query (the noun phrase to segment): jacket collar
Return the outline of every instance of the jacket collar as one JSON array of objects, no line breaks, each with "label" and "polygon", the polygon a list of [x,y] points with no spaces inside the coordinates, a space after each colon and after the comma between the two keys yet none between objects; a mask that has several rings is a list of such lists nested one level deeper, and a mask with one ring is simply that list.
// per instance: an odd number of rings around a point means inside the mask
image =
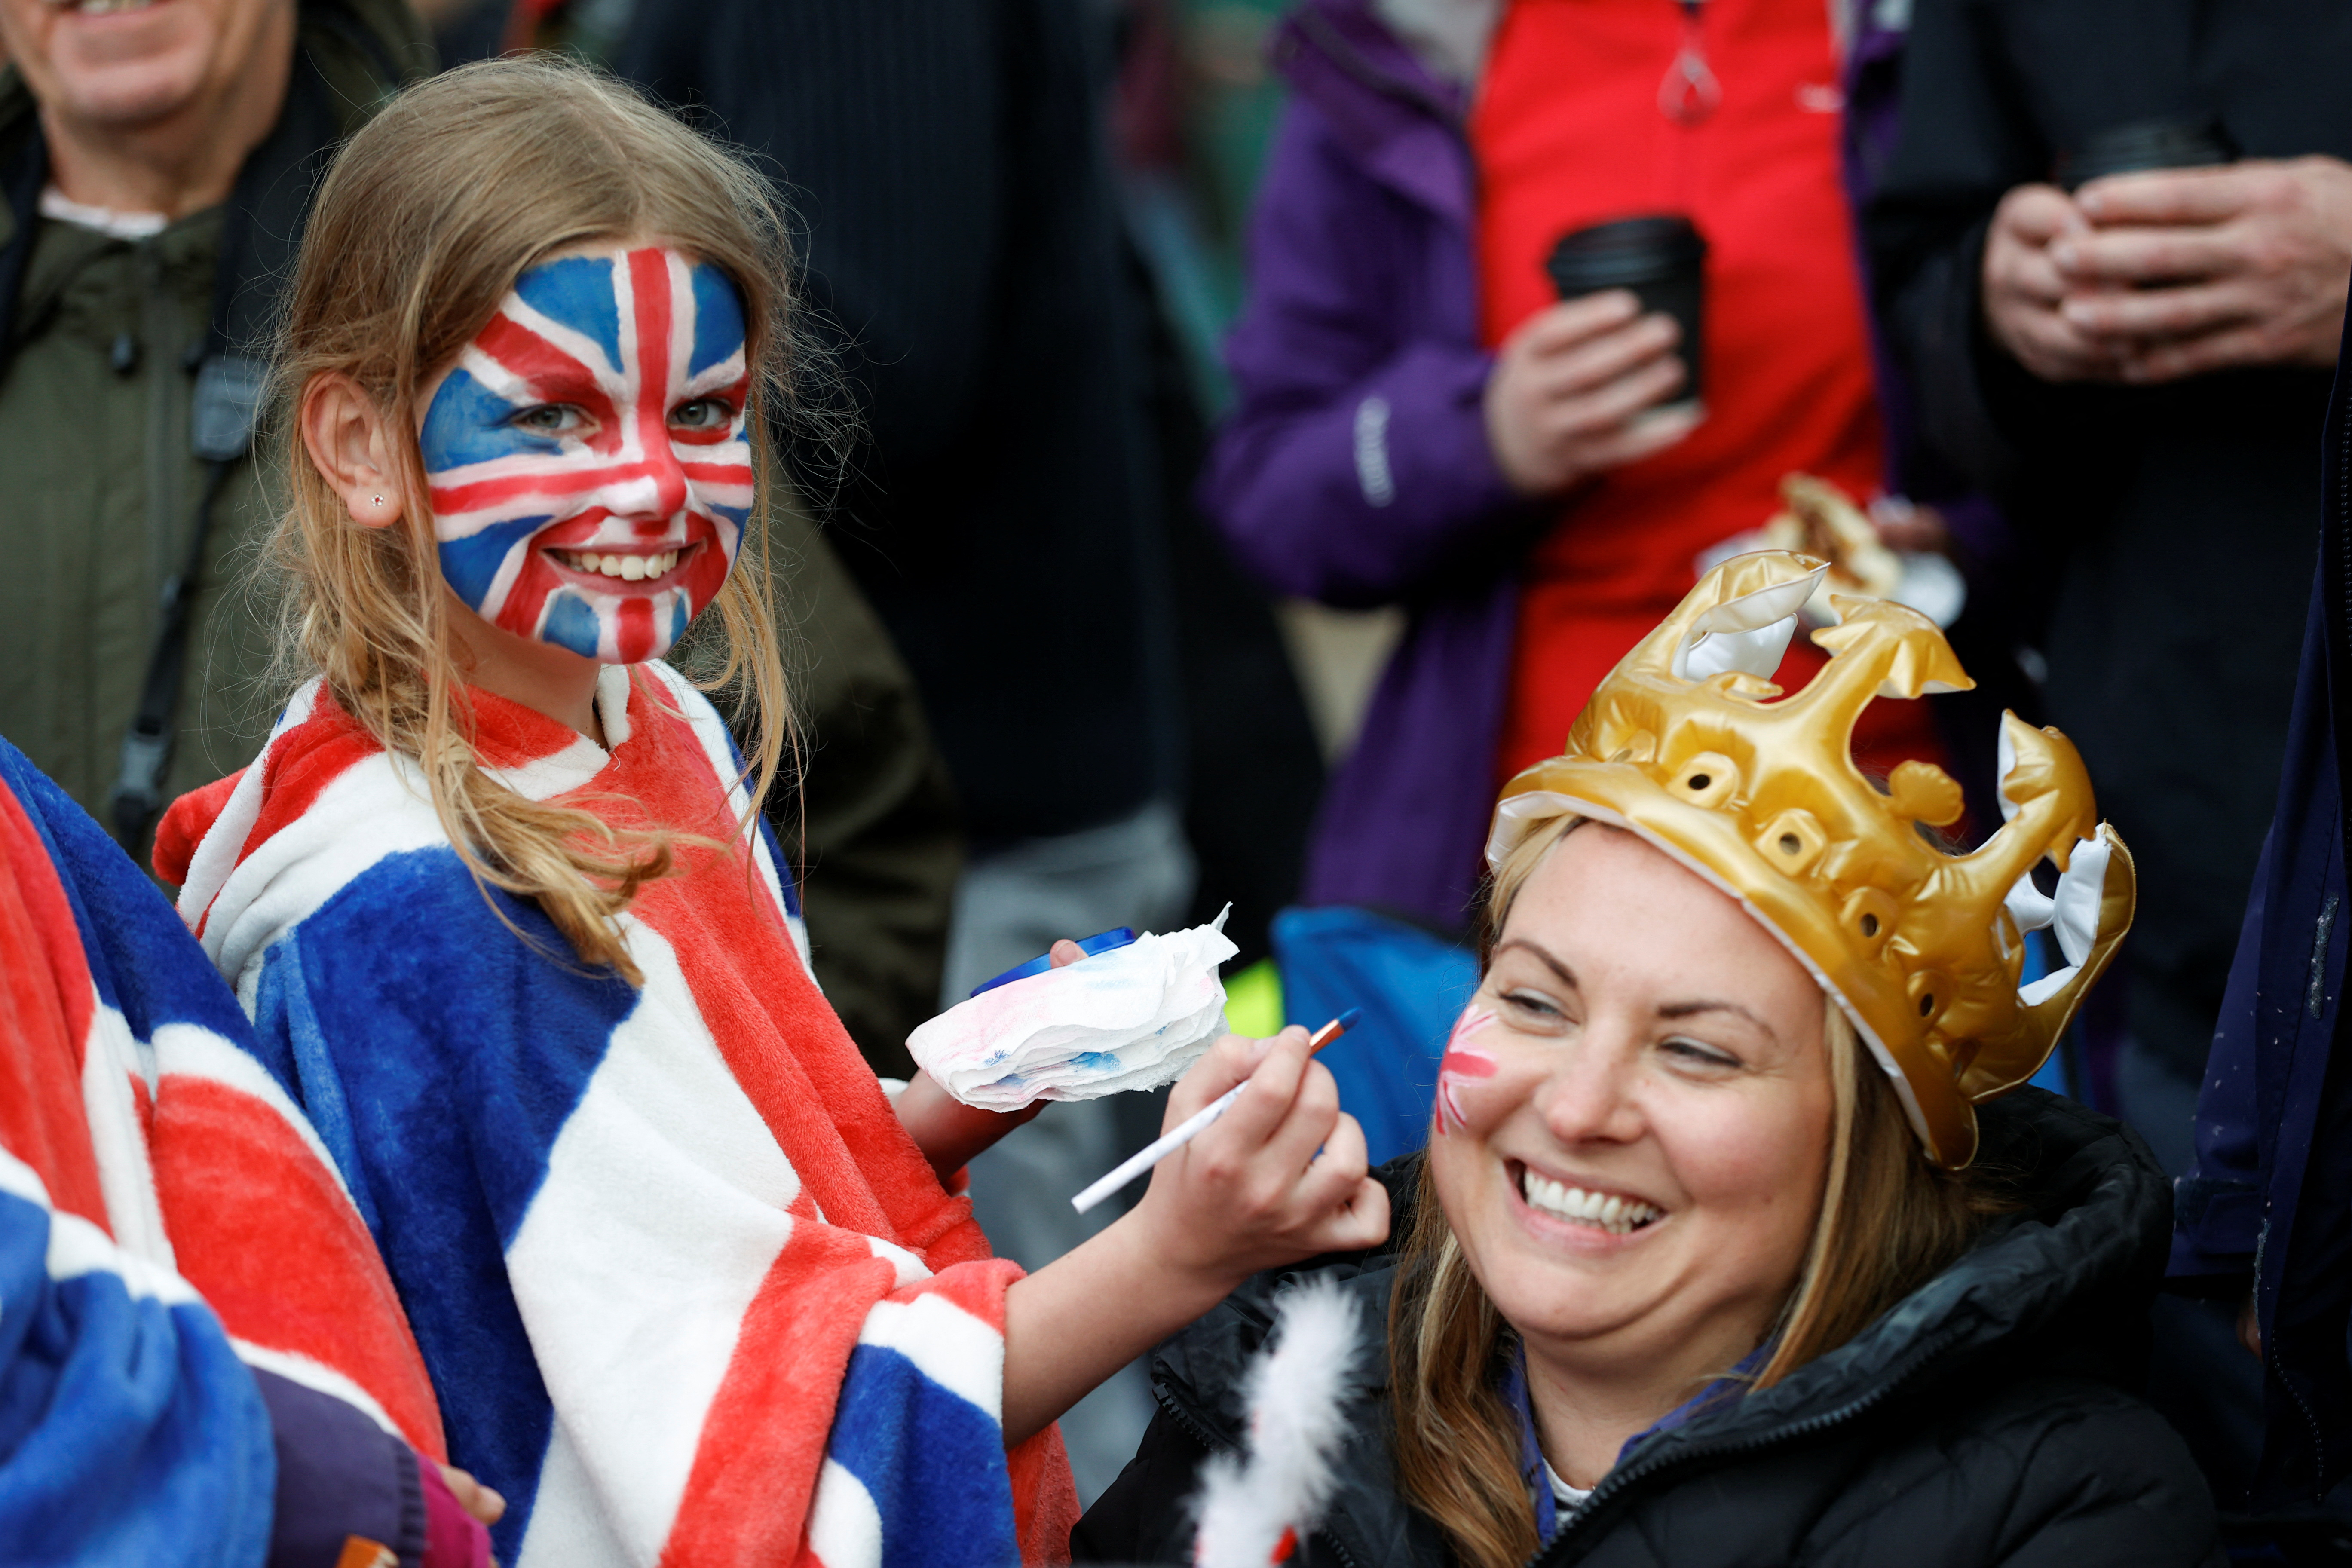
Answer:
[{"label": "jacket collar", "polygon": [[[1642,1436],[1536,1560],[1543,1565],[1573,1562],[1632,1506],[1711,1455],[1758,1450],[1854,1422],[1884,1404],[2053,1369],[2134,1386],[2145,1352],[2142,1304],[2161,1276],[2171,1217],[2167,1179],[2136,1133],[2069,1100],[2028,1087],[1979,1108],[1980,1163],[2000,1176],[2018,1207],[1989,1223],[1970,1251],[1850,1342],[1769,1388],[1719,1404]],[[1212,1448],[1239,1445],[1243,1373],[1271,1327],[1275,1297],[1305,1274],[1331,1276],[1364,1302],[1368,1321],[1384,1325],[1396,1258],[1387,1251],[1312,1262],[1254,1279],[1209,1318],[1161,1348],[1152,1365],[1155,1392],[1164,1408]],[[1437,1563],[1444,1558],[1428,1522],[1396,1498],[1389,1453],[1390,1417],[1383,1349],[1341,1461],[1339,1498],[1318,1533],[1347,1563]],[[1391,1190],[1396,1234],[1402,1234],[1419,1173],[1417,1153],[1375,1173]]]},{"label": "jacket collar", "polygon": [[2018,1205],[1988,1224],[1971,1250],[1842,1347],[1801,1367],[1780,1383],[1635,1444],[1537,1561],[1544,1565],[1571,1562],[1656,1480],[1711,1455],[1749,1451],[1846,1425],[1886,1404],[1933,1393],[1995,1384],[2034,1371],[2062,1371],[2136,1386],[2146,1352],[2143,1303],[2160,1279],[2170,1226],[2169,1184],[2142,1140],[2122,1125],[2058,1096],[2027,1087],[1979,1108],[1979,1163]]},{"label": "jacket collar", "polygon": [[1475,179],[1464,127],[1468,98],[1465,89],[1444,82],[1375,14],[1369,0],[1307,0],[1277,25],[1270,47],[1272,64],[1299,97],[1318,111],[1340,143],[1372,178],[1433,213],[1468,228],[1475,208]]}]

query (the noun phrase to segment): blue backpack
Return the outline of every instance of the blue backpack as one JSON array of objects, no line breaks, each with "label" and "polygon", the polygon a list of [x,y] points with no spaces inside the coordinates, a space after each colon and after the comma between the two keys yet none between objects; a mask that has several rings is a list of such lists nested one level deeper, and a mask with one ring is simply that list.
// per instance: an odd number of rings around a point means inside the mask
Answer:
[{"label": "blue backpack", "polygon": [[1343,1107],[1363,1128],[1373,1165],[1422,1147],[1426,1141],[1439,1060],[1452,1026],[1478,984],[1479,969],[1474,952],[1403,921],[1351,906],[1286,909],[1272,921],[1271,939],[1280,975],[1285,1021],[1315,1029],[1352,1005],[1362,1010],[1359,1024],[1320,1056],[1338,1081]]}]

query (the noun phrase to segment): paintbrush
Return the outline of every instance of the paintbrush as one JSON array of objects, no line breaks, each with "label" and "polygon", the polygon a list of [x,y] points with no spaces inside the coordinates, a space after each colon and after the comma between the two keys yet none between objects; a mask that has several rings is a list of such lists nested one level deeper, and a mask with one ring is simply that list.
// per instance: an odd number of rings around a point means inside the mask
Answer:
[{"label": "paintbrush", "polygon": [[[1229,1110],[1247,1086],[1246,1079],[1074,1196],[1071,1202],[1076,1212],[1086,1213],[1191,1141]],[[1352,1027],[1360,1020],[1360,1008],[1349,1008],[1315,1033],[1307,1045],[1310,1057]]]}]

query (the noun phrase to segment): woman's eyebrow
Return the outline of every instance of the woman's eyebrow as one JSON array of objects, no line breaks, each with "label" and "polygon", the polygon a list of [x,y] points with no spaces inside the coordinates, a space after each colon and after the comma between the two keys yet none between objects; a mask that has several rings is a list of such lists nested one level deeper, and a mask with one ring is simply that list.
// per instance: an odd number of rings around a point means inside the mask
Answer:
[{"label": "woman's eyebrow", "polygon": [[1664,1005],[1655,1009],[1657,1016],[1665,1019],[1679,1019],[1704,1013],[1721,1011],[1732,1013],[1747,1019],[1777,1041],[1777,1032],[1762,1018],[1740,1004],[1727,1000],[1699,999]]},{"label": "woman's eyebrow", "polygon": [[1511,938],[1497,944],[1496,952],[1517,948],[1529,953],[1555,973],[1564,984],[1578,989],[1579,984],[1573,973],[1559,959],[1538,945],[1525,938]]}]

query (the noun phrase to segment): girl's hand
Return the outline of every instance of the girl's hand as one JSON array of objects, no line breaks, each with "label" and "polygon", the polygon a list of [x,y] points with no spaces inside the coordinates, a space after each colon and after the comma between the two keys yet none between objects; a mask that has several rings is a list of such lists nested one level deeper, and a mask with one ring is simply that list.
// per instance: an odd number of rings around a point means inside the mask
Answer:
[{"label": "girl's hand", "polygon": [[1003,1422],[1008,1446],[1038,1432],[1112,1373],[1212,1308],[1251,1273],[1328,1251],[1370,1247],[1385,1238],[1390,1220],[1386,1190],[1367,1173],[1364,1136],[1354,1119],[1340,1112],[1331,1074],[1307,1058],[1307,1031],[1294,1026],[1270,1041],[1226,1036],[1198,1063],[1172,1091],[1165,1125],[1171,1128],[1244,1080],[1249,1087],[1217,1121],[1156,1168],[1149,1191],[1134,1210],[1064,1258],[1013,1285],[1006,1294]]},{"label": "girl's hand", "polygon": [[957,1172],[1014,1129],[1041,1114],[1046,1102],[1041,1100],[1015,1111],[997,1112],[958,1102],[925,1071],[919,1071],[897,1098],[894,1105],[899,1119],[944,1185]]},{"label": "girl's hand", "polygon": [[1145,1196],[1129,1218],[1169,1267],[1192,1274],[1220,1298],[1253,1273],[1324,1252],[1372,1247],[1386,1237],[1389,1215],[1386,1189],[1369,1176],[1365,1139],[1359,1122],[1340,1110],[1337,1085],[1328,1068],[1308,1058],[1307,1029],[1294,1026],[1270,1040],[1225,1036],[1172,1090],[1162,1130],[1171,1128],[1244,1081],[1241,1098],[1214,1123],[1157,1166]]},{"label": "girl's hand", "polygon": [[505,1513],[507,1504],[501,1494],[478,1480],[467,1471],[446,1465],[438,1465],[437,1468],[445,1486],[471,1517],[486,1527],[497,1524]]},{"label": "girl's hand", "polygon": [[[895,1100],[896,1113],[943,1184],[947,1184],[957,1171],[1013,1130],[1040,1115],[1046,1102],[1041,1100],[1017,1111],[996,1112],[968,1106],[953,1099],[925,1071],[919,1071]],[[1065,967],[1087,956],[1074,941],[1056,941],[1048,952],[1052,968]]]},{"label": "girl's hand", "polygon": [[1624,289],[1612,289],[1550,307],[1528,319],[1505,341],[1486,390],[1483,409],[1491,450],[1512,486],[1528,496],[1556,493],[1612,468],[1643,459],[1685,438],[1703,417],[1696,406],[1660,407],[1688,379],[1684,361],[1674,351],[1680,336],[1678,324],[1664,314],[1641,314],[1637,298]]}]

